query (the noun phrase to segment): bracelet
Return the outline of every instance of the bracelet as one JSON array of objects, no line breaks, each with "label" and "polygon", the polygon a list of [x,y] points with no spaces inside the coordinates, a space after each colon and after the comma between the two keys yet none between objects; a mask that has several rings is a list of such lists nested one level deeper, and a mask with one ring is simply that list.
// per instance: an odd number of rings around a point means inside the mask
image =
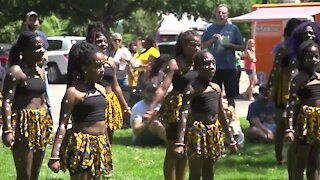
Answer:
[{"label": "bracelet", "polygon": [[183,146],[184,148],[185,144],[183,143],[175,143],[175,146]]},{"label": "bracelet", "polygon": [[238,143],[235,141],[232,142],[234,143],[230,143],[230,146],[234,146]]},{"label": "bracelet", "polygon": [[284,131],[287,133],[291,133],[289,132],[294,133],[295,131],[293,129],[289,128]]},{"label": "bracelet", "polygon": [[60,160],[60,158],[58,157],[50,157],[49,160]]},{"label": "bracelet", "polygon": [[4,131],[5,134],[9,133],[13,133],[13,130],[11,129],[7,130]]},{"label": "bracelet", "polygon": [[124,113],[129,112],[127,111],[131,110],[131,107],[128,107],[124,110],[123,111]]}]

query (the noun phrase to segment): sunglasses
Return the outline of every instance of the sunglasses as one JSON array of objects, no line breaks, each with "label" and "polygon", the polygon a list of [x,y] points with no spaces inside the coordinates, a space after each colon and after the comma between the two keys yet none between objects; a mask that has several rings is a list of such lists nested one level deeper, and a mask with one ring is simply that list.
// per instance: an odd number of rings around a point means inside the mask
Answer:
[{"label": "sunglasses", "polygon": [[191,41],[189,44],[189,46],[195,48],[200,47],[200,44],[195,41]]}]

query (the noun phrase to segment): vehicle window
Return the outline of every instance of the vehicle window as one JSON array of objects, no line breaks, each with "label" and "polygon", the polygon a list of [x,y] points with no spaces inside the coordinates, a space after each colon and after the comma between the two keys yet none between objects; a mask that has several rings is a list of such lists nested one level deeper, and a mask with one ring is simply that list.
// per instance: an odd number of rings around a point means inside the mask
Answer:
[{"label": "vehicle window", "polygon": [[161,54],[165,54],[174,56],[175,54],[175,45],[168,45],[162,44],[164,45],[159,45],[159,50]]},{"label": "vehicle window", "polygon": [[48,51],[57,50],[61,50],[62,48],[62,41],[60,40],[48,40],[49,46]]}]

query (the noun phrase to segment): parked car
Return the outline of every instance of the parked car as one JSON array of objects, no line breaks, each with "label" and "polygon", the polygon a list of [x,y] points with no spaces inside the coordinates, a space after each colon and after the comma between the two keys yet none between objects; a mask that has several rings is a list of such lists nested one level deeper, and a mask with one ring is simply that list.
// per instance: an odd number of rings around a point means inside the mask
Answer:
[{"label": "parked car", "polygon": [[0,43],[0,60],[1,66],[6,67],[7,67],[8,63],[10,48],[11,50],[11,45],[9,44],[4,44]]},{"label": "parked car", "polygon": [[47,38],[49,44],[48,53],[48,60],[47,65],[48,77],[49,83],[56,83],[60,81],[65,81],[65,78],[67,73],[68,55],[72,45],[79,41],[84,41],[86,37],[74,36],[53,36]]},{"label": "parked car", "polygon": [[176,41],[170,41],[168,42],[162,42],[158,43],[158,46],[161,56],[166,55],[172,57],[176,56],[175,55],[176,45]]}]

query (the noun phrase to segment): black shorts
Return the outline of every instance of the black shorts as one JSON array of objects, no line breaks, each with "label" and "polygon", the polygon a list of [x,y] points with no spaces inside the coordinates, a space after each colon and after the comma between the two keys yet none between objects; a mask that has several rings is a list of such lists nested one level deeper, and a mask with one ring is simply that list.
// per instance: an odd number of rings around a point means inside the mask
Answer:
[{"label": "black shorts", "polygon": [[164,141],[150,131],[148,127],[146,128],[145,128],[141,134],[137,136],[134,142],[134,145],[139,146],[154,146],[163,145],[165,144]]},{"label": "black shorts", "polygon": [[238,96],[239,94],[239,85],[237,71],[236,69],[217,69],[212,81],[220,86],[220,88],[224,87],[227,99],[228,98],[234,98]]}]

